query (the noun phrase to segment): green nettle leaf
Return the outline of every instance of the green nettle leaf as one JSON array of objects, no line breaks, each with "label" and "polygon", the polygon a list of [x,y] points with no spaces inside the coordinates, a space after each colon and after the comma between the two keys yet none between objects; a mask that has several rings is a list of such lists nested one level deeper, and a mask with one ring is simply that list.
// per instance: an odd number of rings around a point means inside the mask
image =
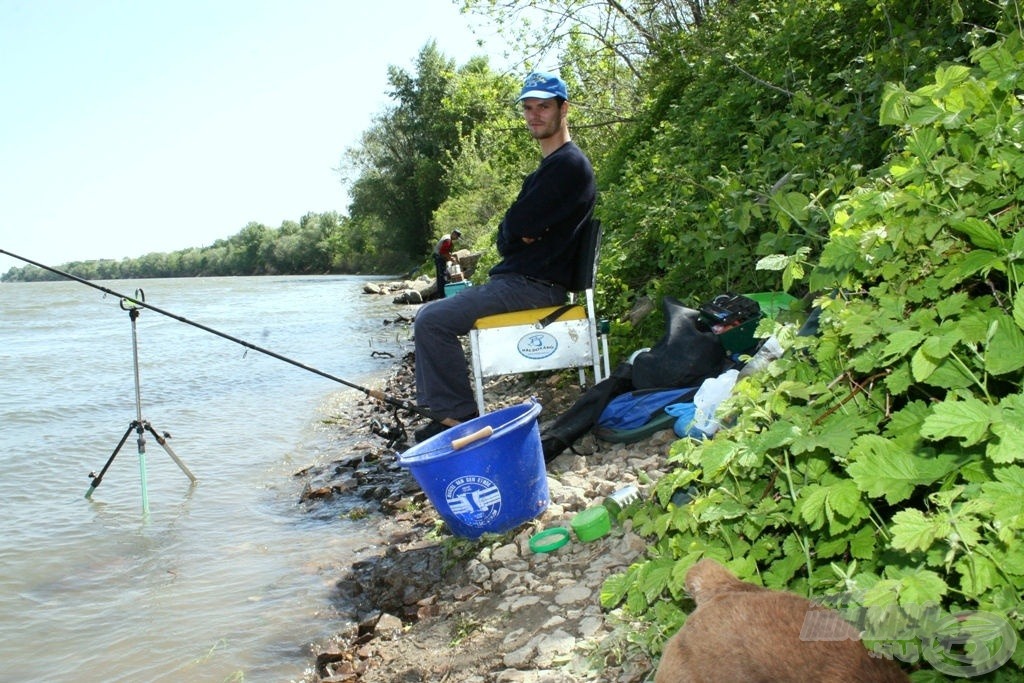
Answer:
[{"label": "green nettle leaf", "polygon": [[963,21],[964,15],[963,10],[959,1],[960,0],[953,0],[951,3],[951,13],[954,24],[958,24]]},{"label": "green nettle leaf", "polygon": [[978,174],[973,167],[967,164],[958,164],[944,174],[944,179],[950,186],[960,189],[965,187],[977,178]]},{"label": "green nettle leaf", "polygon": [[954,330],[930,337],[915,351],[910,359],[910,371],[915,381],[948,388],[959,388],[971,386],[975,381],[964,367],[950,355],[957,342],[963,339],[962,331]]},{"label": "green nettle leaf", "polygon": [[922,351],[930,357],[934,359],[939,360],[946,358],[953,350],[962,339],[962,335],[958,329],[946,329],[940,334],[933,334],[928,337],[922,345]]},{"label": "green nettle leaf", "polygon": [[886,83],[883,87],[883,93],[879,117],[881,125],[902,125],[909,113],[909,95],[904,87],[891,83]]},{"label": "green nettle leaf", "polygon": [[950,222],[949,227],[965,235],[972,244],[976,247],[998,252],[1005,249],[1005,244],[1000,232],[987,222],[974,217],[970,217]]},{"label": "green nettle leaf", "polygon": [[790,260],[789,256],[782,254],[775,254],[763,257],[756,262],[755,269],[758,270],[780,271],[787,267]]},{"label": "green nettle leaf", "polygon": [[914,382],[911,372],[911,367],[909,362],[902,362],[892,368],[891,372],[884,380],[885,385],[889,392],[893,394],[903,394]]},{"label": "green nettle leaf", "polygon": [[942,288],[949,289],[980,272],[986,272],[992,268],[1004,264],[1004,260],[1000,255],[985,249],[975,249],[961,256],[951,256],[942,271],[943,275],[941,282]]},{"label": "green nettle leaf", "polygon": [[919,569],[908,573],[900,577],[899,581],[900,585],[898,603],[905,608],[913,606],[922,607],[927,607],[941,604],[941,600],[948,590],[948,585],[935,571]]},{"label": "green nettle leaf", "polygon": [[602,605],[609,608],[618,605],[625,596],[631,584],[627,574],[616,574],[608,577],[603,583],[600,592],[600,601]]},{"label": "green nettle leaf", "polygon": [[997,328],[985,352],[985,369],[996,376],[1009,373],[1024,367],[1024,334],[1009,316],[999,315]]},{"label": "green nettle leaf", "polygon": [[827,538],[817,540],[815,547],[817,557],[822,558],[827,558],[838,557],[846,553],[847,545],[847,538],[840,536],[837,537]]},{"label": "green nettle leaf", "polygon": [[991,430],[998,439],[989,441],[986,445],[986,456],[993,462],[999,464],[1007,464],[1019,460],[1024,460],[1024,431],[1017,423],[1001,422],[992,425]]},{"label": "green nettle leaf", "polygon": [[951,389],[964,389],[975,385],[975,379],[964,367],[960,362],[951,357],[943,360],[937,364],[920,351],[913,357],[911,365],[914,373],[929,371],[917,380],[933,386]]},{"label": "green nettle leaf", "polygon": [[963,589],[973,594],[982,594],[993,586],[999,585],[1002,581],[998,567],[992,561],[977,554],[969,554],[961,557],[955,565],[960,578],[961,584]]},{"label": "green nettle leaf", "polygon": [[921,400],[908,402],[903,408],[893,413],[885,429],[884,435],[899,442],[907,441],[909,445],[917,441],[921,425],[930,412],[928,405]]},{"label": "green nettle leaf", "polygon": [[913,126],[925,126],[935,122],[944,116],[946,112],[939,106],[932,104],[927,104],[917,107],[911,111],[907,119],[907,123]]},{"label": "green nettle leaf", "polygon": [[945,142],[934,128],[929,127],[914,130],[907,142],[907,149],[913,154],[923,161],[927,161],[943,148]]},{"label": "green nettle leaf", "polygon": [[935,303],[935,310],[941,319],[946,319],[955,316],[960,315],[963,311],[968,301],[967,293],[959,292],[953,295],[943,298]]},{"label": "green nettle leaf", "polygon": [[928,517],[919,510],[910,508],[899,511],[893,517],[891,529],[893,547],[909,551],[922,550],[928,550],[936,539],[943,539],[950,533],[951,529],[949,522],[940,518]]},{"label": "green nettle leaf", "polygon": [[936,359],[928,355],[923,349],[919,348],[912,357],[911,362],[911,370],[914,380],[918,382],[922,382],[926,380],[934,373],[941,363],[943,359]]},{"label": "green nettle leaf", "polygon": [[828,504],[831,510],[836,514],[849,519],[859,512],[861,497],[860,491],[852,480],[844,479],[829,486]]},{"label": "green nettle leaf", "polygon": [[662,558],[647,565],[643,573],[641,587],[643,593],[648,604],[655,601],[669,583],[672,577],[672,573],[675,563],[671,558]]},{"label": "green nettle leaf", "polygon": [[850,454],[852,461],[847,470],[860,489],[873,497],[884,497],[888,503],[893,504],[909,497],[915,486],[933,483],[955,469],[958,463],[957,459],[949,455],[921,457],[906,450],[893,441],[876,435],[865,435],[858,438]]},{"label": "green nettle leaf", "polygon": [[741,445],[734,441],[723,439],[716,439],[704,445],[700,452],[701,467],[707,479],[716,479],[722,476],[731,463],[739,454]]},{"label": "green nettle leaf", "polygon": [[[1024,288],[1018,290],[1014,296],[1013,303],[1013,318],[1018,327],[1024,329]],[[1023,230],[1020,234],[1024,234]]]},{"label": "green nettle leaf", "polygon": [[822,528],[826,520],[825,508],[827,503],[828,488],[814,484],[804,487],[800,492],[796,509],[801,518],[809,525],[812,530]]},{"label": "green nettle leaf", "polygon": [[850,540],[849,546],[851,554],[858,559],[872,559],[875,553],[876,543],[875,529],[870,525],[866,525],[859,528],[855,534]]},{"label": "green nettle leaf", "polygon": [[949,398],[933,406],[931,415],[925,419],[921,429],[922,436],[935,441],[951,437],[960,437],[962,446],[969,446],[977,443],[985,437],[992,423],[1001,419],[1001,410],[973,397],[960,400]]},{"label": "green nettle leaf", "polygon": [[824,448],[833,454],[841,457],[846,455],[852,446],[854,438],[860,433],[874,430],[860,415],[849,413],[834,413],[817,428],[803,433],[798,433],[793,440],[790,450],[795,455],[814,451],[818,448]]},{"label": "green nettle leaf", "polygon": [[771,198],[771,205],[774,210],[773,215],[782,222],[783,217],[787,217],[798,224],[804,224],[808,218],[809,198],[800,193],[796,192],[774,193]]},{"label": "green nettle leaf", "polygon": [[883,357],[888,359],[892,356],[892,359],[903,356],[912,350],[918,347],[925,338],[923,333],[918,330],[898,330],[890,335],[887,346],[883,349]]},{"label": "green nettle leaf", "polygon": [[1002,524],[1010,524],[1016,519],[1019,526],[1019,517],[1024,514],[1024,468],[1014,465],[996,468],[994,473],[997,480],[984,482],[981,486],[983,500],[991,506],[994,518]]},{"label": "green nettle leaf", "polygon": [[804,567],[805,561],[804,553],[797,543],[793,543],[783,556],[775,560],[767,571],[763,572],[764,585],[769,588],[778,589],[786,588],[793,577],[800,569]]}]

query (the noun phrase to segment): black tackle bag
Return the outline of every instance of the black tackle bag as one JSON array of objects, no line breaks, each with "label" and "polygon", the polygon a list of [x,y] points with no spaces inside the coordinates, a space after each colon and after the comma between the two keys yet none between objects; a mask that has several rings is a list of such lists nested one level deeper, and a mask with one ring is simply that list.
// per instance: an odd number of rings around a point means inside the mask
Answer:
[{"label": "black tackle bag", "polygon": [[700,311],[689,308],[676,299],[666,296],[662,302],[666,330],[663,336],[649,351],[639,353],[633,362],[632,381],[635,389],[699,386],[705,379],[718,375],[733,364],[717,336],[701,318]]}]

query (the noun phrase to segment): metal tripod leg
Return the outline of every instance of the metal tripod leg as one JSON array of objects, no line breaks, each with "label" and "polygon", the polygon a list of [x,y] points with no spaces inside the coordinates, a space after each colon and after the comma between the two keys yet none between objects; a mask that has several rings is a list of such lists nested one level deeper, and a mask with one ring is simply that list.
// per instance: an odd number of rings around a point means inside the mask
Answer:
[{"label": "metal tripod leg", "polygon": [[150,432],[171,458],[186,475],[194,485],[197,481],[197,479],[181,459],[176,455],[167,442],[167,439],[171,437],[168,433],[164,432],[163,436],[157,433],[153,427],[149,422],[144,422],[145,429]]},{"label": "metal tripod leg", "polygon": [[102,482],[104,476],[111,465],[114,459],[126,441],[129,435],[138,425],[137,421],[132,421],[117,445],[98,474],[94,472],[89,472],[89,477],[92,482],[84,498],[91,499],[92,494],[95,490]]}]

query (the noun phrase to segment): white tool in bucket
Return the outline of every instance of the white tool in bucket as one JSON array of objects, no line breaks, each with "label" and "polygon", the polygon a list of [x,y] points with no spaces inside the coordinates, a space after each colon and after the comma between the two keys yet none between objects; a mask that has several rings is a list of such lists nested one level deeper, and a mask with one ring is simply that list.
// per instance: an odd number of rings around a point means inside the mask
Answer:
[{"label": "white tool in bucket", "polygon": [[[417,457],[427,456],[437,453],[458,451],[474,443],[490,437],[496,432],[504,429],[514,422],[517,418],[514,417],[496,428],[489,425],[485,425],[473,432],[457,438],[449,440],[448,445],[443,445],[433,449],[417,453]],[[444,436],[446,432],[442,432],[437,436]]]}]

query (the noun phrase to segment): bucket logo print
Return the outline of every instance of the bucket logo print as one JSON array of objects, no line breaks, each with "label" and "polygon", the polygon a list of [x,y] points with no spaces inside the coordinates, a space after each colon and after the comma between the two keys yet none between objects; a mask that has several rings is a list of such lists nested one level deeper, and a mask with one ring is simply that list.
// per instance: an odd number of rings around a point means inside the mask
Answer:
[{"label": "bucket logo print", "polygon": [[461,521],[471,526],[483,527],[487,525],[496,518],[500,511],[501,505],[501,492],[495,483],[486,477],[475,475],[464,475],[453,480],[447,487],[445,493],[446,501],[452,513]]},{"label": "bucket logo print", "polygon": [[517,348],[521,355],[528,359],[537,360],[549,357],[558,349],[558,339],[549,333],[541,331],[537,331],[525,335],[518,341]]}]

